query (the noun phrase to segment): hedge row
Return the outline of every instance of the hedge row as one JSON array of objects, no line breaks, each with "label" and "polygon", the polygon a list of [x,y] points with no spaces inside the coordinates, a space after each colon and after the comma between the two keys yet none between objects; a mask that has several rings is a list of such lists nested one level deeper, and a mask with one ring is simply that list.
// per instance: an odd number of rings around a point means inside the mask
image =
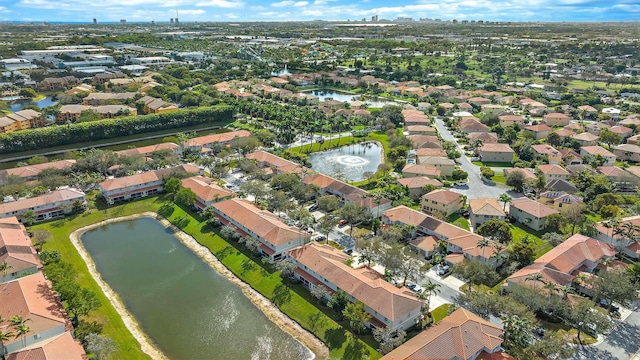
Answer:
[{"label": "hedge row", "polygon": [[78,143],[95,141],[171,129],[193,126],[201,124],[219,125],[223,126],[233,121],[233,109],[226,105],[219,105],[214,107],[181,110],[176,112],[138,116],[130,116],[113,119],[107,119],[98,121],[52,126],[0,134],[0,154],[6,154]]}]

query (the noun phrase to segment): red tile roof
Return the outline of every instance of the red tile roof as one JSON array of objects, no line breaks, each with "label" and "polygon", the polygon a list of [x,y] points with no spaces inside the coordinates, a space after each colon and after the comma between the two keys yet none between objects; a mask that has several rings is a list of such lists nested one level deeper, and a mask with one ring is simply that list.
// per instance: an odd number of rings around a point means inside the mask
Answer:
[{"label": "red tile roof", "polygon": [[498,351],[502,341],[503,330],[496,326],[463,308],[460,308],[434,326],[423,331],[382,358],[384,360],[398,360],[403,359],[414,360],[473,359],[476,354],[481,351],[494,352]]}]

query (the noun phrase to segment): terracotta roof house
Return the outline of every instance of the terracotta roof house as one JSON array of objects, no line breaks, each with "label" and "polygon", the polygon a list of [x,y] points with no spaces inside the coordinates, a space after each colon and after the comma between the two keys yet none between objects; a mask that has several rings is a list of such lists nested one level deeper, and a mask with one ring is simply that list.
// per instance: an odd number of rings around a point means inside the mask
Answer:
[{"label": "terracotta roof house", "polygon": [[600,155],[606,159],[604,166],[615,166],[616,155],[603,148],[599,146],[584,146],[580,148],[580,156],[589,155],[595,157]]},{"label": "terracotta roof house", "polygon": [[0,263],[6,263],[10,267],[6,273],[0,273],[0,283],[2,283],[20,278],[26,274],[38,272],[42,265],[36,252],[35,248],[33,248],[31,240],[24,226],[20,223],[16,217],[9,217],[11,218],[0,219]]},{"label": "terracotta roof house", "polygon": [[570,123],[570,124],[564,127],[564,129],[567,129],[572,130],[576,132],[583,132],[584,130],[584,126],[579,123]]},{"label": "terracotta roof house", "polygon": [[38,196],[0,204],[0,218],[22,217],[27,212],[32,210],[35,214],[35,221],[42,221],[57,218],[76,211],[80,211],[85,209],[87,204],[85,194],[81,189],[67,187],[58,189]]},{"label": "terracotta roof house", "polygon": [[580,145],[581,146],[593,146],[597,145],[599,138],[599,136],[593,134],[588,132],[585,132],[571,136],[571,138],[577,141]]},{"label": "terracotta roof house", "polygon": [[129,115],[137,115],[137,109],[135,108],[124,105],[105,105],[93,106],[72,104],[70,105],[62,105],[56,115],[56,123],[60,124],[64,124],[68,122],[73,122],[77,121],[85,110],[92,110],[96,112],[101,119]]},{"label": "terracotta roof house", "polygon": [[196,197],[194,201],[194,206],[200,210],[203,211],[214,203],[220,201],[230,199],[233,195],[233,191],[221,187],[214,182],[209,178],[201,176],[194,176],[192,177],[181,179],[182,187],[190,189],[195,193]]},{"label": "terracotta roof house", "polygon": [[640,134],[638,135],[632,136],[627,139],[627,144],[640,145]]},{"label": "terracotta roof house", "polygon": [[164,181],[173,176],[174,173],[182,173],[203,175],[203,170],[198,167],[186,164],[184,165],[152,171],[143,172],[138,174],[118,178],[108,179],[98,184],[98,187],[101,192],[103,197],[108,204],[112,205],[119,202],[132,200],[158,194],[164,190]]},{"label": "terracotta roof house", "polygon": [[37,343],[56,336],[64,334],[66,330],[70,328],[70,323],[65,319],[63,306],[58,301],[57,295],[41,272],[37,273],[9,282],[0,285],[0,314],[2,318],[7,320],[0,324],[0,329],[8,325],[8,320],[11,316],[18,315],[25,319],[31,319],[27,324],[31,330],[27,337],[17,337],[2,341],[2,349],[4,354],[14,353],[28,348]]},{"label": "terracotta roof house", "polygon": [[496,133],[490,132],[485,132],[477,133],[479,132],[475,132],[469,134],[470,143],[472,144],[476,141],[481,141],[483,145],[484,144],[494,144],[498,142],[498,136]]},{"label": "terracotta roof house", "polygon": [[420,165],[429,165],[434,167],[439,170],[440,170],[441,174],[447,176],[451,176],[456,167],[456,163],[452,160],[447,157],[435,156],[422,156],[417,158]]},{"label": "terracotta roof house", "polygon": [[562,129],[556,130],[555,132],[560,138],[564,140],[565,138],[574,136],[576,133],[573,131],[569,129],[564,128]]},{"label": "terracotta roof house", "polygon": [[[399,206],[386,211],[382,215],[382,221],[384,225],[402,224],[415,226],[417,233],[422,235],[433,236],[439,240],[447,242],[447,251],[453,253],[463,254],[465,258],[477,260],[482,262],[493,268],[501,265],[501,262],[497,262],[497,258],[492,256],[491,251],[485,251],[477,246],[478,241],[484,237],[474,233],[433,217],[422,212],[403,206]],[[494,243],[490,240],[490,244]]]},{"label": "terracotta roof house", "polygon": [[610,259],[614,257],[615,253],[613,246],[604,242],[579,234],[575,234],[539,258],[535,260],[533,264],[526,266],[510,276],[506,281],[506,287],[516,284],[529,285],[536,287],[544,285],[538,281],[527,280],[533,274],[541,274],[544,281],[554,283],[560,286],[569,286],[579,273],[592,273],[598,266],[603,259]]},{"label": "terracotta roof house", "polygon": [[558,211],[542,204],[538,202],[525,197],[513,199],[510,204],[509,215],[513,217],[517,221],[535,230],[539,231],[546,228],[546,218],[550,215],[559,213]]},{"label": "terracotta roof house", "polygon": [[[640,259],[640,249],[637,245],[639,243],[628,239],[628,235],[624,234],[614,234],[614,229],[606,227],[604,222],[600,222],[595,226],[598,231],[597,239],[610,244],[615,247],[622,248],[622,251],[627,255],[635,259]],[[620,225],[618,226],[633,225],[640,226],[640,216],[633,216],[620,219]],[[634,236],[640,236],[640,231],[635,231]]]},{"label": "terracotta roof house", "polygon": [[524,128],[525,130],[530,132],[534,134],[534,138],[537,140],[541,140],[546,138],[553,130],[552,128],[545,124],[540,124],[538,125],[531,125]]},{"label": "terracotta roof house", "polygon": [[128,155],[126,156],[139,155],[145,157],[149,157],[155,152],[163,150],[170,150],[177,155],[180,156],[182,155],[182,149],[179,145],[169,142],[157,144],[118,151],[116,153],[119,155]]},{"label": "terracotta roof house", "polygon": [[463,308],[459,308],[435,325],[423,331],[381,358],[384,360],[476,360],[489,359],[496,355],[501,355],[503,360],[513,360],[511,356],[503,353],[501,349],[503,330],[499,327]]},{"label": "terracotta roof house", "polygon": [[238,130],[224,133],[208,135],[199,137],[192,138],[186,141],[185,144],[186,147],[193,151],[197,151],[210,150],[211,146],[216,143],[227,144],[231,142],[235,137],[248,137],[252,135],[249,131],[245,130]]},{"label": "terracotta roof house", "polygon": [[411,125],[406,127],[406,129],[409,133],[409,135],[430,135],[435,136],[437,133],[435,129],[430,126],[424,125]]},{"label": "terracotta roof house", "polygon": [[52,337],[33,345],[27,349],[8,354],[5,356],[5,360],[29,360],[33,359],[52,360],[86,360],[87,357],[83,348],[79,341],[74,339],[70,332],[64,332],[63,334]]},{"label": "terracotta roof house", "polygon": [[630,128],[625,126],[615,125],[617,126],[612,126],[609,130],[614,133],[619,135],[623,141],[625,140],[634,134],[634,130]]},{"label": "terracotta roof house", "polygon": [[372,317],[367,325],[378,327],[388,327],[394,330],[405,330],[415,325],[421,316],[422,302],[416,298],[415,294],[405,287],[399,288],[385,281],[383,275],[368,267],[363,267],[355,269],[344,263],[349,259],[349,256],[331,246],[314,243],[309,243],[288,252],[288,256],[298,266],[294,272],[294,276],[310,289],[316,286],[322,285],[327,287],[332,291],[343,290],[352,302],[359,301],[365,304],[365,309]]},{"label": "terracotta roof house", "polygon": [[518,125],[521,129],[524,124],[524,120],[522,116],[518,115],[508,114],[504,114],[499,116],[500,125],[504,128],[505,127],[512,125]]},{"label": "terracotta roof house", "polygon": [[259,150],[245,155],[245,158],[255,160],[260,168],[268,170],[275,174],[290,173],[296,173],[304,177],[313,172],[311,170],[292,161],[285,159],[262,150]]},{"label": "terracotta roof house", "polygon": [[406,137],[412,141],[414,148],[418,149],[419,148],[436,148],[441,149],[442,147],[440,141],[436,136],[430,135],[410,135]]},{"label": "terracotta roof house", "polygon": [[481,97],[475,97],[467,99],[468,102],[477,106],[481,106],[483,105],[490,104],[491,102],[491,100],[487,98]]},{"label": "terracotta roof house", "polygon": [[155,114],[166,113],[175,111],[179,110],[178,105],[171,103],[165,101],[161,99],[148,96],[145,96],[138,100],[144,102],[144,106],[143,110],[145,114]]},{"label": "terracotta roof house", "polygon": [[504,112],[505,108],[503,106],[494,104],[487,104],[481,106],[482,111],[486,114],[499,114],[503,112]]},{"label": "terracotta roof house", "polygon": [[424,176],[429,177],[437,177],[441,175],[441,171],[436,168],[435,166],[429,165],[412,164],[408,164],[403,167],[402,173],[403,177],[407,178],[408,177],[420,177]]},{"label": "terracotta roof house", "polygon": [[38,174],[43,170],[52,168],[61,170],[65,170],[71,168],[76,162],[76,160],[61,160],[34,165],[30,165],[2,170],[0,170],[0,186],[5,184],[8,176],[15,176],[20,178],[25,181],[30,181],[37,180]]},{"label": "terracotta roof house", "polygon": [[545,123],[549,126],[565,126],[569,124],[570,122],[570,118],[566,115],[562,113],[550,113],[545,115],[544,116],[543,118]]},{"label": "terracotta roof house", "polygon": [[415,153],[416,157],[427,156],[436,156],[447,157],[447,153],[441,148],[419,148],[419,149],[412,150],[416,152]]},{"label": "terracotta roof house", "polygon": [[433,251],[437,248],[438,244],[438,239],[433,236],[420,236],[415,239],[409,241],[409,245],[413,247],[416,251],[426,259],[432,258]]},{"label": "terracotta roof house", "polygon": [[212,204],[213,212],[223,225],[230,224],[237,229],[242,236],[248,236],[258,240],[261,244],[259,248],[261,252],[264,256],[269,257],[271,261],[281,260],[285,252],[299,246],[303,245],[308,237],[308,233],[297,227],[287,225],[276,215],[266,210],[263,210],[252,204],[244,200],[234,198]]},{"label": "terracotta roof house", "polygon": [[431,122],[427,116],[423,111],[415,110],[403,110],[402,113],[405,122],[405,126],[418,125],[427,125],[427,126],[431,124]]},{"label": "terracotta roof house", "polygon": [[595,168],[598,172],[607,176],[610,180],[615,182],[630,178],[632,176],[627,172],[619,167],[613,166],[602,166]]},{"label": "terracotta roof house", "polygon": [[319,193],[324,194],[335,195],[347,203],[353,203],[364,207],[371,215],[378,216],[381,212],[391,208],[392,201],[386,198],[379,199],[379,201],[369,196],[367,191],[341,181],[322,174],[313,174],[302,179],[303,183],[317,186]]},{"label": "terracotta roof house", "polygon": [[486,222],[493,219],[500,220],[506,220],[506,214],[496,198],[480,198],[478,199],[469,199],[469,220],[473,228],[477,231],[477,228]]},{"label": "terracotta roof house", "polygon": [[613,147],[613,154],[617,156],[617,158],[623,161],[627,161],[640,162],[640,146],[631,144],[621,144]]},{"label": "terracotta roof house", "polygon": [[409,192],[409,197],[415,200],[419,198],[425,193],[423,189],[426,185],[430,185],[434,186],[438,188],[442,187],[443,185],[440,181],[426,177],[412,177],[410,178],[400,178],[396,180],[398,184],[407,188]]},{"label": "terracotta roof house", "polygon": [[426,212],[431,213],[438,212],[446,214],[448,216],[460,210],[464,207],[464,200],[460,194],[446,189],[438,189],[426,194],[421,197],[421,209]]},{"label": "terracotta roof house", "polygon": [[537,144],[530,147],[542,158],[547,160],[549,164],[559,164],[563,162],[562,154],[556,149],[553,146],[545,144]]},{"label": "terracotta roof house", "polygon": [[555,179],[559,179],[568,180],[571,176],[569,172],[565,170],[562,166],[558,165],[546,164],[538,165],[538,169],[544,174],[547,181]]},{"label": "terracotta roof house", "polygon": [[508,144],[495,143],[497,144],[485,144],[478,149],[479,156],[483,162],[511,162],[515,153]]},{"label": "terracotta roof house", "polygon": [[524,175],[524,179],[527,180],[531,180],[536,178],[536,176],[531,170],[523,168],[505,168],[503,171],[505,175],[505,177],[509,175],[510,173],[515,171],[520,172]]},{"label": "terracotta roof house", "polygon": [[490,128],[486,125],[475,119],[469,119],[467,120],[461,120],[458,125],[458,129],[463,132],[469,133],[478,132],[490,132]]}]

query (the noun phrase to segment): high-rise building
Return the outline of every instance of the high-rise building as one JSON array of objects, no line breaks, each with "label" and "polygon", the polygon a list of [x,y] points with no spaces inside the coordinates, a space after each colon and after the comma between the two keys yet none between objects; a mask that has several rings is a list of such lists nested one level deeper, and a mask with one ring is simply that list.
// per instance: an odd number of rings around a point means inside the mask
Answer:
[{"label": "high-rise building", "polygon": [[173,24],[174,23],[174,19],[172,18],[170,18],[170,23]]},{"label": "high-rise building", "polygon": [[95,18],[93,18],[93,24],[96,25],[97,23],[97,19]]},{"label": "high-rise building", "polygon": [[126,24],[127,23],[126,19],[121,19],[120,22],[120,24]]}]

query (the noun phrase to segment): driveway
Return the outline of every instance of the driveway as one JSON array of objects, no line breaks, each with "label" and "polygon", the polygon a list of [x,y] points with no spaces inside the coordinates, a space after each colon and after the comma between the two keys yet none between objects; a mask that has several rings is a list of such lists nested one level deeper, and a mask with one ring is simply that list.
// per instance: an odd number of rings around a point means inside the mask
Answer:
[{"label": "driveway", "polygon": [[623,360],[636,359],[638,351],[640,351],[640,309],[637,305],[635,310],[621,323],[607,335],[604,341],[595,345],[582,347],[578,346],[573,357],[574,360],[611,359]]},{"label": "driveway", "polygon": [[435,119],[435,125],[443,140],[448,141],[452,141],[456,143],[458,150],[463,155],[457,160],[460,164],[459,166],[468,173],[468,187],[452,187],[451,190],[461,194],[466,195],[468,199],[487,198],[498,198],[500,194],[507,193],[512,199],[523,196],[499,184],[493,185],[488,185],[483,182],[480,175],[480,167],[471,163],[469,159],[464,154],[464,152],[444,123],[441,118],[437,117]]},{"label": "driveway", "polygon": [[435,267],[433,267],[426,272],[421,280],[416,283],[422,286],[427,280],[429,280],[438,284],[439,293],[430,299],[430,311],[445,303],[454,304],[457,298],[461,293],[458,289],[464,282],[450,275],[445,277],[442,277],[436,274]]}]

